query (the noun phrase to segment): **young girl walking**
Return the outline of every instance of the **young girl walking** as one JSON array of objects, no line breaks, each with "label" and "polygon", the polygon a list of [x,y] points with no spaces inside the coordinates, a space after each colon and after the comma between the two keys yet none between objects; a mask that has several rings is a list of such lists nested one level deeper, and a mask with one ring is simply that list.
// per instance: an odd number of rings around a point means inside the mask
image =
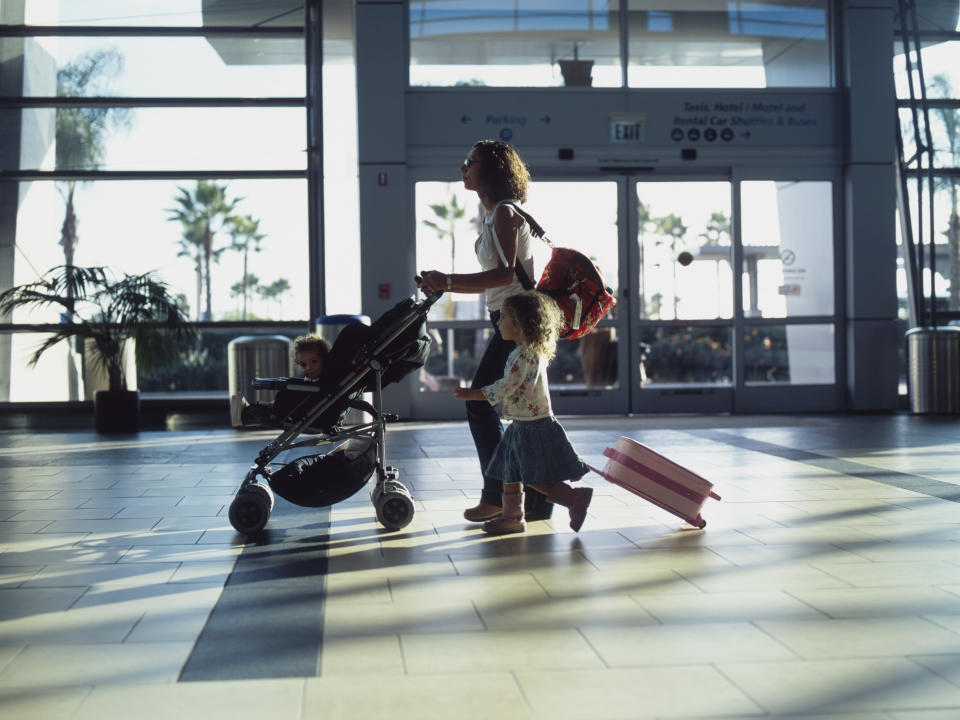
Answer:
[{"label": "young girl walking", "polygon": [[547,500],[569,508],[571,529],[578,532],[584,521],[594,491],[589,487],[575,489],[565,482],[579,479],[590,470],[573,449],[562,427],[553,415],[547,379],[547,366],[555,353],[558,331],[562,322],[561,312],[553,300],[538,291],[526,291],[507,297],[503,302],[498,326],[503,339],[513,341],[518,345],[507,358],[503,377],[490,385],[475,389],[459,388],[454,391],[456,397],[469,401],[487,401],[491,406],[503,402],[503,418],[512,420],[495,450],[484,475],[503,481],[502,515],[483,523],[485,532],[497,535],[524,532],[524,486],[547,496]]}]

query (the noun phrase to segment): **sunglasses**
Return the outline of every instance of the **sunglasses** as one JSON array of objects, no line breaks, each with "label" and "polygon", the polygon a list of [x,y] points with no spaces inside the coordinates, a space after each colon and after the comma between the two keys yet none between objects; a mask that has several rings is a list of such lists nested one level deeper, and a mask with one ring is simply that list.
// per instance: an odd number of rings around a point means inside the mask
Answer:
[{"label": "sunglasses", "polygon": [[462,166],[468,168],[470,167],[480,161],[477,160],[472,158],[473,157],[468,156],[463,162]]}]

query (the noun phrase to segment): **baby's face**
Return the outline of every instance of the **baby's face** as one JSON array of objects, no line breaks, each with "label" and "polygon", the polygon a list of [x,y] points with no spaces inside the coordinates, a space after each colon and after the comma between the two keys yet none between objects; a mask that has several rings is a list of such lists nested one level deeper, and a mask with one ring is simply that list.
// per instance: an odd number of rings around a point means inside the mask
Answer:
[{"label": "baby's face", "polygon": [[305,378],[312,380],[316,380],[320,377],[323,366],[323,361],[319,353],[315,351],[304,351],[296,353],[295,360],[297,366],[301,368]]}]

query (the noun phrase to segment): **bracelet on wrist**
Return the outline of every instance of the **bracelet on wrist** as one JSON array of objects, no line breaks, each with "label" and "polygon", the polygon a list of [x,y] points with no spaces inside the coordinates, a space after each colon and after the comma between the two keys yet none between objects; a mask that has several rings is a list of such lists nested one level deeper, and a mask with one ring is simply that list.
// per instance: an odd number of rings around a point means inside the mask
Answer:
[{"label": "bracelet on wrist", "polygon": [[452,276],[453,275],[449,274],[446,277],[446,290],[449,291],[452,289]]}]

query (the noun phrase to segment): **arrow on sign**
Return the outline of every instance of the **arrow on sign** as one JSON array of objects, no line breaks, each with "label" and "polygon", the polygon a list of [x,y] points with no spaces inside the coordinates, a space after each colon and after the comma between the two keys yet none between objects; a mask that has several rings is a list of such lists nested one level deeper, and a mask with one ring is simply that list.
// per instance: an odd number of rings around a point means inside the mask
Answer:
[{"label": "arrow on sign", "polygon": [[539,119],[546,124],[550,124],[551,120],[551,116],[547,115]]},{"label": "arrow on sign", "polygon": [[751,134],[749,130],[747,130],[741,133],[742,138],[743,137],[747,138],[751,137]]},{"label": "arrow on sign", "polygon": [[468,117],[467,115],[463,115],[461,118],[461,124],[465,124],[472,121],[472,118]]}]

